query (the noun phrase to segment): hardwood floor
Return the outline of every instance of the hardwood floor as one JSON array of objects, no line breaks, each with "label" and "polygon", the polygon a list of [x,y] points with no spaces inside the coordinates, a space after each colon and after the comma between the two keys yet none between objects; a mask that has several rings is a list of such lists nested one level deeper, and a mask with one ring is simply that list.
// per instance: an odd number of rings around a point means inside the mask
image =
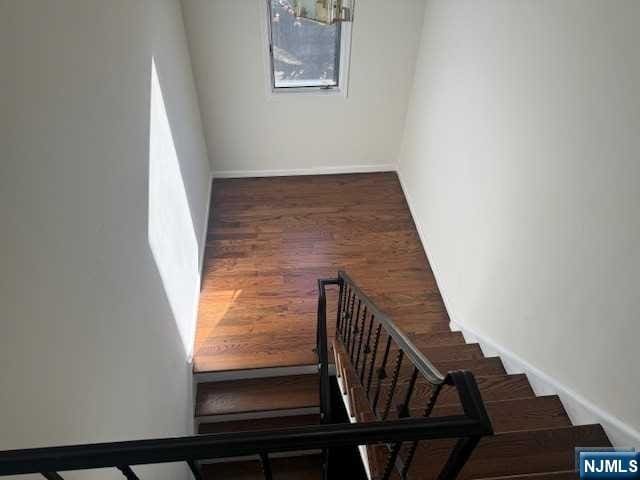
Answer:
[{"label": "hardwood floor", "polygon": [[[575,477],[574,447],[609,446],[609,441],[600,425],[573,426],[557,396],[537,397],[525,375],[508,373],[499,357],[486,357],[477,343],[466,344],[462,334],[449,330],[449,320],[395,173],[227,180],[214,181],[209,231],[194,362],[196,372],[235,370],[315,364],[314,351],[318,278],[335,276],[339,269],[344,269],[383,311],[387,312],[425,357],[442,372],[463,369],[473,372],[496,434],[483,438],[459,475],[463,479],[562,480]],[[196,418],[203,433],[317,424],[320,416],[314,413],[318,404],[317,373],[268,378],[273,372],[264,372],[268,377],[200,383],[197,390]],[[362,381],[340,339],[333,339],[337,373],[353,419],[360,422],[382,420],[374,398],[384,398],[392,419],[396,418],[414,370],[409,364],[398,367],[399,383],[378,377],[375,394],[368,397]],[[408,473],[408,479],[436,478],[456,442],[443,439],[420,443]],[[319,467],[316,458],[282,459],[283,478],[318,478]],[[457,390],[447,385],[441,390],[431,416],[455,415],[462,410]],[[423,379],[417,379],[406,414],[422,416],[434,388]],[[254,460],[222,465],[224,479],[260,478],[259,463]],[[379,480],[385,470],[389,452],[386,445],[366,447],[373,478]],[[380,344],[369,371],[382,367],[382,351],[389,347]],[[335,313],[329,316],[328,334],[335,330]],[[335,309],[335,291],[327,304]],[[400,459],[407,458],[406,444],[400,452]],[[214,478],[211,466],[204,478]],[[391,478],[401,478],[394,469]]]},{"label": "hardwood floor", "polygon": [[[211,217],[208,231],[204,273],[194,358],[194,370],[198,372],[246,369],[314,364],[316,360],[314,352],[317,292],[316,282],[319,277],[334,277],[339,269],[345,269],[378,305],[409,331],[419,329],[426,317],[447,328],[448,318],[395,173],[214,180],[213,184]],[[329,332],[333,331],[333,318],[330,314]],[[328,298],[328,305],[335,305],[335,300]]]}]

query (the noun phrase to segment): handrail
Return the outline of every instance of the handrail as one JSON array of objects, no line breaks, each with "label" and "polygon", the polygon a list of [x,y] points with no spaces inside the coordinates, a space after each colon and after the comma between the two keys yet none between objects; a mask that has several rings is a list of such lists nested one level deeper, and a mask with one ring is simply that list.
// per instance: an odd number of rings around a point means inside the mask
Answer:
[{"label": "handrail", "polygon": [[173,438],[17,450],[0,452],[0,476],[105,468],[125,465],[134,466],[252,455],[258,453],[271,453],[343,446],[377,444],[390,441],[408,441],[420,439],[455,438],[471,433],[482,434],[484,427],[478,422],[458,415],[429,419],[417,418],[379,422],[306,426],[255,432],[240,432]]},{"label": "handrail", "polygon": [[[420,376],[432,386],[422,412],[424,418],[430,417],[444,385],[452,386],[457,393],[466,418],[477,422],[484,427],[480,434],[466,433],[459,438],[437,480],[450,480],[456,477],[475,448],[482,436],[492,434],[492,427],[473,374],[467,370],[451,371],[444,375],[432,364],[397,326],[391,318],[379,309],[376,305],[355,283],[345,271],[339,271],[338,278],[340,289],[335,341],[336,355],[347,372],[342,379],[348,392],[352,383],[361,386],[375,416],[384,422],[394,409],[399,419],[412,416],[411,407],[417,382]],[[389,480],[395,467],[400,468],[400,477],[405,479],[418,447],[418,440],[414,440],[401,458],[402,442],[388,442],[389,453],[381,479]],[[402,367],[405,359],[409,360],[411,374],[409,380],[400,384]],[[401,403],[395,406],[394,399],[400,392],[403,397]],[[386,390],[383,406],[379,404],[382,390]],[[377,380],[376,389],[371,390],[375,371]],[[390,360],[393,343],[397,347],[393,352],[394,360]],[[380,340],[387,339],[382,350]],[[389,381],[388,370],[393,364]]]},{"label": "handrail", "polygon": [[[196,462],[210,459],[256,455],[261,459],[266,480],[272,478],[269,455],[278,452],[321,449],[323,453],[322,478],[328,480],[329,448],[383,443],[391,448],[382,480],[389,479],[404,442],[411,442],[401,476],[405,477],[419,441],[429,439],[458,438],[457,442],[437,480],[454,480],[482,436],[492,434],[492,427],[473,375],[466,371],[452,371],[443,376],[382,311],[360,290],[346,273],[341,271],[337,278],[319,280],[318,315],[316,342],[320,380],[320,403],[322,418],[321,425],[290,428],[172,438],[18,450],[0,452],[0,476],[39,473],[50,480],[63,480],[58,472],[103,468],[116,468],[129,480],[139,479],[130,466],[182,462],[186,462],[197,480],[202,478]],[[373,411],[378,399],[392,340],[399,346],[393,376],[391,394],[387,399],[382,420],[373,422],[331,424],[331,405],[326,310],[326,286],[339,285],[336,333],[338,342],[346,339],[357,372],[361,353],[364,352],[360,380],[364,381],[366,361],[375,318],[379,325],[370,365],[367,394],[370,386],[381,332],[383,325],[388,336],[382,367],[378,369],[378,386]],[[433,418],[429,416],[443,385],[451,385],[458,393],[464,414]],[[413,364],[413,374],[406,390],[404,403],[397,419],[386,419],[405,355]],[[419,372],[434,387],[423,417],[409,417],[408,407]],[[370,319],[368,334],[365,341],[364,331],[366,318]],[[356,337],[359,332],[359,341],[356,355]],[[359,306],[354,311],[356,294]]]},{"label": "handrail", "polygon": [[394,321],[386,314],[379,309],[376,305],[357,285],[345,271],[339,271],[339,279],[347,283],[352,290],[356,292],[358,297],[362,299],[368,303],[369,313],[375,314],[377,322],[382,323],[389,334],[409,358],[420,373],[424,376],[426,380],[435,385],[444,383],[445,378],[439,371],[420,351],[403,332],[400,331]]}]

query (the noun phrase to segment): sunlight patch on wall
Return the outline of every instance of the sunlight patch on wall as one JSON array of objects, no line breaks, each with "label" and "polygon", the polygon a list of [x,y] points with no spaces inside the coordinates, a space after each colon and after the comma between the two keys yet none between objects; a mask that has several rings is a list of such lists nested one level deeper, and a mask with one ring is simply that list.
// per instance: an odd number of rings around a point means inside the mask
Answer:
[{"label": "sunlight patch on wall", "polygon": [[198,246],[176,149],[154,58],[152,59],[151,79],[149,151],[149,213],[148,238],[181,339],[188,357],[191,358],[194,342],[199,289]]}]

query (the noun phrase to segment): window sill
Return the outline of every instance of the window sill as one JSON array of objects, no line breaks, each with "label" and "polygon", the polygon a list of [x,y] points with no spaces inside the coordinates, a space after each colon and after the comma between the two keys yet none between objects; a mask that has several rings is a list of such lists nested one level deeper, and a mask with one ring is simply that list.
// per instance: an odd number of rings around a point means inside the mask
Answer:
[{"label": "window sill", "polygon": [[341,96],[345,98],[347,97],[347,92],[345,88],[332,88],[328,89],[324,88],[314,88],[305,87],[301,88],[273,88],[269,89],[269,96],[273,97],[304,96],[319,96],[323,97],[328,96]]}]

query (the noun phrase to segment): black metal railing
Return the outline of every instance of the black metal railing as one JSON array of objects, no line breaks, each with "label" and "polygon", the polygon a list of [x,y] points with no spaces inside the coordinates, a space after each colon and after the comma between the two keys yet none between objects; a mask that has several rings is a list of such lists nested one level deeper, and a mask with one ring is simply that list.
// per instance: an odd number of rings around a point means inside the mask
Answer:
[{"label": "black metal railing", "polygon": [[[257,455],[261,455],[268,460],[272,453],[358,445],[378,444],[382,442],[440,438],[455,438],[470,432],[480,435],[485,429],[477,422],[461,416],[452,416],[447,418],[415,419],[403,419],[363,424],[339,424],[319,425],[255,432],[242,432],[175,438],[134,441],[9,451],[0,452],[0,476],[41,473],[48,478],[61,478],[60,472],[102,468],[117,468],[166,463],[185,462],[195,465],[199,460]],[[196,478],[202,478],[196,467]]]},{"label": "black metal railing", "polygon": [[[388,420],[395,399],[399,394],[402,400],[396,407],[397,418],[409,418],[416,385],[420,382],[426,382],[430,388],[430,393],[421,412],[422,418],[429,418],[444,386],[449,386],[456,391],[464,414],[467,418],[476,420],[485,427],[482,431],[461,436],[452,451],[440,474],[439,479],[451,479],[457,476],[482,436],[492,433],[491,424],[472,373],[468,371],[452,371],[444,375],[432,364],[397,326],[389,316],[382,312],[345,272],[340,271],[337,280],[340,289],[337,314],[336,337],[351,364],[357,380],[365,393],[373,412],[380,421]],[[418,445],[418,439],[410,442],[402,458],[398,458],[404,442],[387,443],[389,453],[382,480],[387,480],[397,465],[402,478],[406,478]],[[406,365],[405,374],[401,379],[401,373]]]},{"label": "black metal railing", "polygon": [[[355,285],[343,271],[337,279],[319,280],[318,316],[316,346],[320,379],[320,404],[322,420],[320,425],[262,431],[230,433],[173,438],[19,450],[0,452],[0,476],[27,474],[40,474],[50,480],[61,480],[64,472],[103,468],[116,468],[129,480],[139,479],[132,467],[185,461],[197,480],[204,478],[198,465],[200,461],[232,457],[257,456],[261,459],[265,480],[271,480],[273,476],[270,459],[272,454],[304,450],[323,450],[323,479],[328,480],[329,451],[335,447],[382,444],[390,446],[390,455],[384,477],[389,477],[402,444],[417,445],[419,441],[435,439],[460,439],[440,475],[439,480],[454,479],[480,438],[491,433],[491,426],[472,375],[466,372],[451,372],[443,377],[395,326]],[[376,400],[380,394],[381,374],[388,362],[392,341],[401,354],[397,354],[393,377],[393,389],[397,388],[398,373],[405,358],[415,366],[407,393],[407,407],[419,374],[438,387],[432,398],[436,398],[441,385],[451,385],[459,392],[464,414],[433,418],[429,416],[431,405],[423,417],[400,418],[389,419],[390,401],[385,401],[382,418],[374,422],[332,424],[329,367],[329,349],[327,337],[327,312],[326,287],[339,285],[336,334],[339,341],[347,345],[360,380],[368,392],[372,392],[373,366],[382,335],[388,335],[381,371],[378,367]]]}]

